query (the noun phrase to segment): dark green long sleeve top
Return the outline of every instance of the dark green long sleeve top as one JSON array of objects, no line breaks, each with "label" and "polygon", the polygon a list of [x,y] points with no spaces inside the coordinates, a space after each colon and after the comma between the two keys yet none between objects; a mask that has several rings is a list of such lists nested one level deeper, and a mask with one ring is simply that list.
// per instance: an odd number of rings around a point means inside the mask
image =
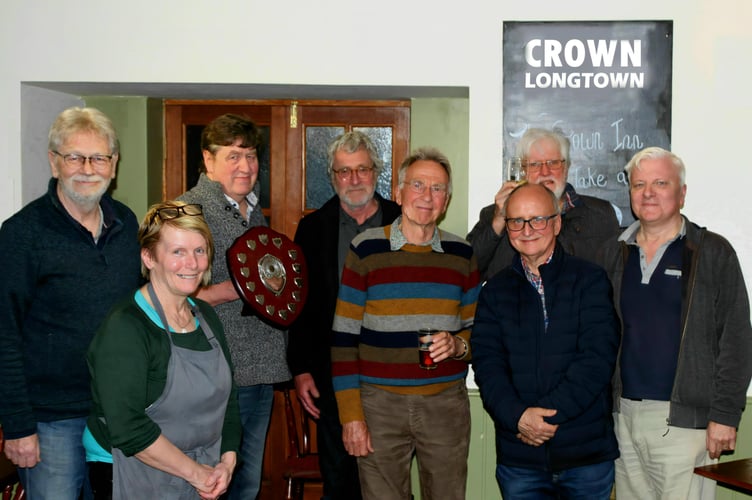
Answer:
[{"label": "dark green long sleeve top", "polygon": [[[170,351],[170,343],[153,308],[147,302],[138,290],[133,296],[115,306],[102,324],[88,350],[87,361],[92,381],[93,408],[87,423],[92,435],[104,449],[118,448],[127,456],[132,456],[150,446],[161,434],[159,427],[145,414],[145,409],[161,395],[165,387]],[[239,450],[241,430],[236,387],[233,383],[226,410],[222,435],[221,453]],[[221,323],[211,306],[197,298],[195,302],[217,338],[232,369],[228,347]],[[199,326],[195,331],[171,334],[176,346],[199,351],[209,351],[210,346],[202,330]],[[105,416],[106,424],[99,418]]]}]

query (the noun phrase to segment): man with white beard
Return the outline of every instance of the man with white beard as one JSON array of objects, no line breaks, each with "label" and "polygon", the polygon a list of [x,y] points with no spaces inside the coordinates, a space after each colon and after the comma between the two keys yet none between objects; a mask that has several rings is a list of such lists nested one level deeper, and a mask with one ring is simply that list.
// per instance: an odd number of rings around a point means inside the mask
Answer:
[{"label": "man with white beard", "polygon": [[65,110],[57,118],[50,131],[48,157],[52,175],[47,193],[29,204],[3,223],[0,229],[0,275],[0,390],[0,418],[5,440],[5,454],[18,468],[18,474],[29,499],[77,500],[83,485],[84,498],[89,498],[85,456],[82,439],[91,402],[90,381],[85,354],[94,333],[111,306],[124,295],[140,286],[140,251],[136,236],[138,223],[132,210],[105,194],[115,176],[119,152],[118,140],[111,121],[98,109],[77,107]]},{"label": "man with white beard", "polygon": [[[596,257],[599,248],[606,242],[616,238],[620,229],[620,222],[613,205],[606,201],[595,197],[578,194],[567,180],[570,163],[570,141],[559,132],[540,128],[531,128],[526,131],[517,146],[516,156],[521,158],[526,182],[542,184],[554,193],[560,201],[562,225],[557,241],[567,253],[597,263]],[[482,280],[486,280],[510,264],[516,252],[510,244],[505,225],[504,204],[518,182],[506,181],[495,196],[495,203],[481,209],[479,220],[467,236],[477,258]]]}]

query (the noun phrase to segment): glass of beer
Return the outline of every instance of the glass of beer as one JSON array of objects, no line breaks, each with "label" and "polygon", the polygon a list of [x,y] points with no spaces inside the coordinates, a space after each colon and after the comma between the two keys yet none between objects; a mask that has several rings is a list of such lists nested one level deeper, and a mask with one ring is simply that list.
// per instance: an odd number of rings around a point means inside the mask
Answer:
[{"label": "glass of beer", "polygon": [[522,164],[522,159],[519,157],[513,157],[508,160],[505,181],[511,181],[519,183],[525,180],[525,173]]},{"label": "glass of beer", "polygon": [[437,333],[439,330],[428,328],[422,328],[418,330],[418,339],[419,345],[418,349],[419,357],[419,366],[424,369],[434,369],[437,367],[437,363],[431,358],[429,349],[433,342],[432,335]]}]

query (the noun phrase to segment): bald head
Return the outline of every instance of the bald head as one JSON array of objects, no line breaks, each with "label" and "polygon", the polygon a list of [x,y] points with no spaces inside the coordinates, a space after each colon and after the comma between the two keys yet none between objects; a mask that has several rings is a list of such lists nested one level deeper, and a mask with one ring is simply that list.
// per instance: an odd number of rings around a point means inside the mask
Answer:
[{"label": "bald head", "polygon": [[556,195],[542,184],[536,184],[527,183],[519,186],[513,190],[506,202],[504,208],[507,233],[511,244],[518,252],[527,265],[534,273],[538,275],[538,266],[546,262],[553,252],[561,226],[560,208]]},{"label": "bald head", "polygon": [[546,197],[550,200],[551,206],[550,214],[555,213],[560,213],[560,203],[555,194],[548,188],[541,184],[523,183],[518,186],[511,192],[504,205],[504,213],[508,218],[508,208],[514,197],[522,197],[526,198],[535,196]]}]

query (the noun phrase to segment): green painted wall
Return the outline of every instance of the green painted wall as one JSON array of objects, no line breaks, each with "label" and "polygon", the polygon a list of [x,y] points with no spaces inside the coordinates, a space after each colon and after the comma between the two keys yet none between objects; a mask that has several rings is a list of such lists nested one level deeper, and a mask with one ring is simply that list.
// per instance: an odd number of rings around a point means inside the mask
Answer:
[{"label": "green painted wall", "polygon": [[440,227],[464,238],[468,231],[468,196],[469,120],[469,100],[464,98],[429,98],[424,99],[413,99],[411,105],[411,150],[423,146],[432,146],[437,148],[449,158],[452,168],[453,192],[445,218],[441,222]]},{"label": "green painted wall", "polygon": [[112,193],[115,198],[129,206],[140,220],[151,204],[161,200],[162,194],[162,168],[163,132],[162,105],[160,100],[141,97],[100,97],[83,97],[86,105],[98,108],[111,118],[118,134],[121,152],[117,175]]}]

